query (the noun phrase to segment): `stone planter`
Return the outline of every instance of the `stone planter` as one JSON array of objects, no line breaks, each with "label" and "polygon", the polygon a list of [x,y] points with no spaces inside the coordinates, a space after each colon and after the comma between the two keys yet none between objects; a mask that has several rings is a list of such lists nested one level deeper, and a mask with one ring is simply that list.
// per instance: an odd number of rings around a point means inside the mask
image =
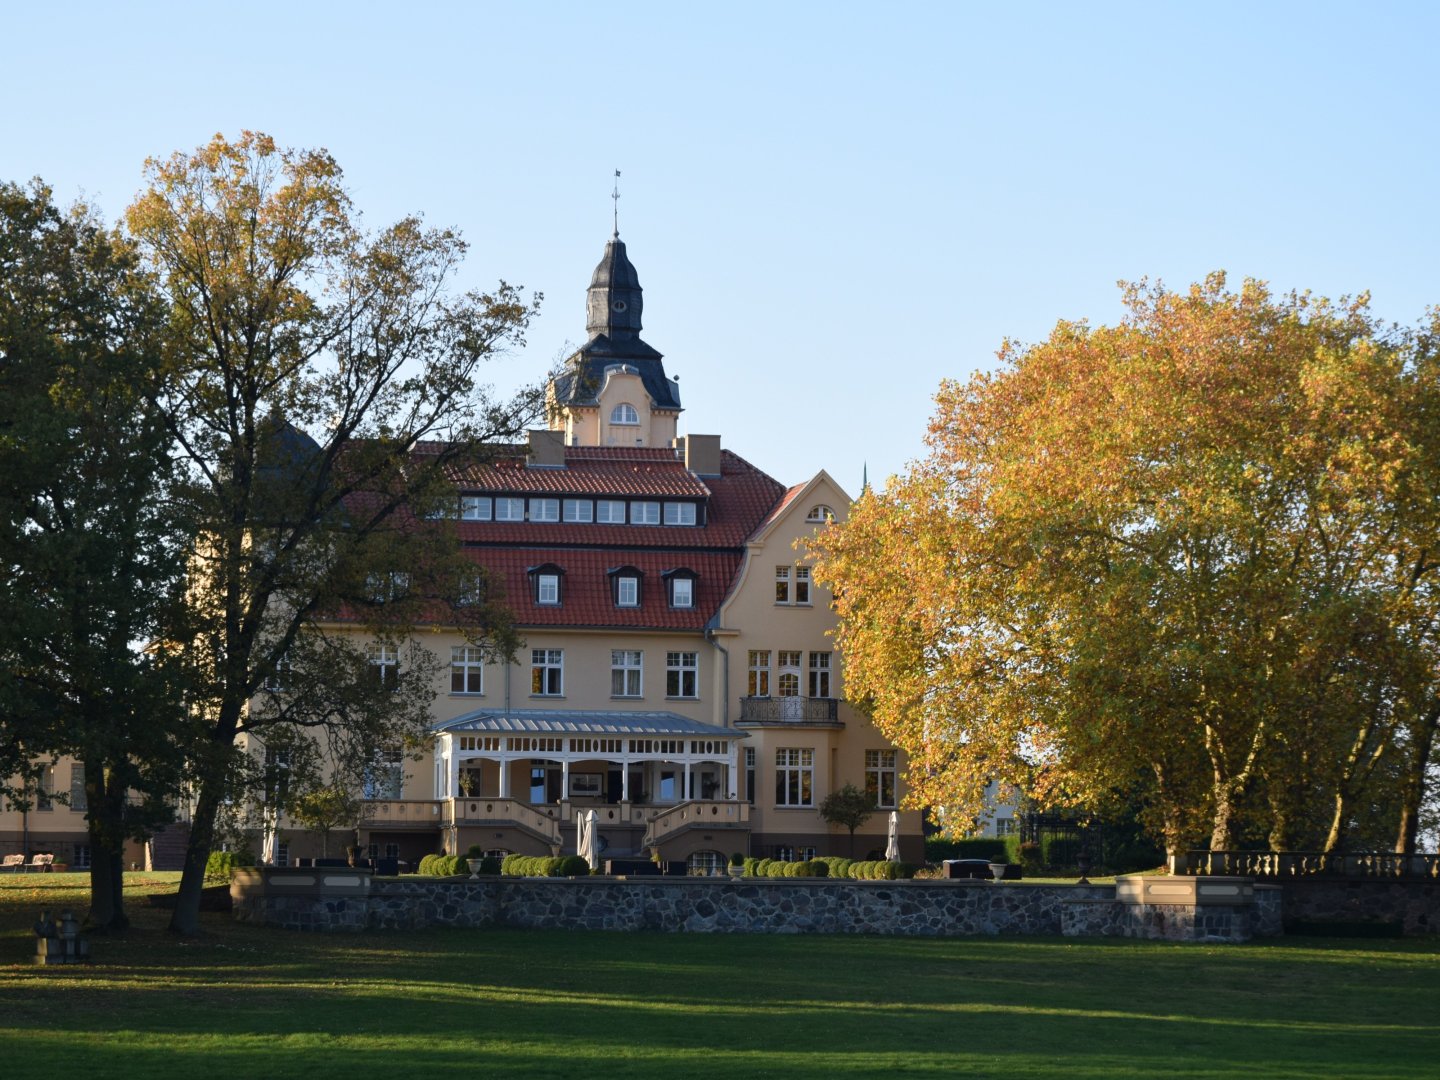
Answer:
[{"label": "stone planter", "polygon": [[992,881],[997,883],[1003,880],[1006,876],[1010,864],[1007,862],[999,862],[997,863],[990,863],[989,866]]},{"label": "stone planter", "polygon": [[730,864],[727,868],[729,877],[733,879],[739,879],[743,878],[745,873],[743,864]]}]

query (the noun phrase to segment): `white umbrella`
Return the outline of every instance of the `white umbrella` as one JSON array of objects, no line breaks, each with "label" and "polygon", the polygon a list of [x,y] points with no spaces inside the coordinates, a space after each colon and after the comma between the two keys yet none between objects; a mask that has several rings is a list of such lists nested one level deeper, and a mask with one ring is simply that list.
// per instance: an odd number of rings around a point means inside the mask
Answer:
[{"label": "white umbrella", "polygon": [[598,869],[599,861],[598,813],[592,809],[579,815],[578,841],[577,846],[578,854],[585,858],[592,870]]},{"label": "white umbrella", "polygon": [[885,856],[887,861],[900,862],[900,854],[898,837],[899,827],[898,811],[891,811],[889,816],[887,846]]},{"label": "white umbrella", "polygon": [[268,807],[263,816],[262,846],[261,861],[262,865],[274,865],[276,860],[278,844],[278,810]]}]

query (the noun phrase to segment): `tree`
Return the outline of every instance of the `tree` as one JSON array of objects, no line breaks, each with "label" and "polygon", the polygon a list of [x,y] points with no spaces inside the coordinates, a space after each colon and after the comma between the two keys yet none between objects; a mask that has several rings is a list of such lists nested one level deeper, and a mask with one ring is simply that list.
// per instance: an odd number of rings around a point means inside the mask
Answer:
[{"label": "tree", "polygon": [[409,635],[418,622],[447,622],[510,656],[516,643],[501,593],[459,549],[448,516],[455,477],[494,440],[517,436],[540,405],[538,390],[509,403],[492,402],[478,380],[484,361],[519,342],[536,308],[505,282],[494,293],[453,295],[449,285],[466,247],[454,232],[424,228],[413,216],[371,235],[359,228],[337,164],[326,152],[281,150],[266,136],[247,132],[233,143],[219,136],[194,153],[146,163],[148,187],[128,211],[128,224],[170,305],[163,392],[156,398],[185,471],[183,493],[197,540],[186,561],[193,580],[190,622],[174,638],[186,642],[195,680],[191,704],[205,725],[186,862],[172,929],[193,933],[216,816],[244,743],[274,728],[305,732],[339,755],[369,756],[379,747],[413,745],[426,735],[434,660]]},{"label": "tree", "polygon": [[166,432],[144,392],[157,381],[159,306],[132,250],[81,206],[64,213],[53,204],[50,191],[37,181],[28,189],[0,184],[0,562],[7,580],[0,601],[0,779],[26,766],[67,754],[83,762],[83,789],[91,854],[91,928],[103,931],[123,929],[123,844],[169,818],[166,803],[180,788],[185,750],[177,671],[163,652],[146,651],[177,597],[178,532],[166,498],[170,465]]},{"label": "tree", "polygon": [[1173,852],[1203,838],[1219,850],[1262,827],[1267,801],[1283,834],[1300,835],[1298,816],[1330,818],[1329,843],[1337,845],[1379,763],[1420,742],[1437,688],[1437,385],[1432,336],[1383,329],[1360,300],[1334,305],[1299,294],[1276,299],[1258,282],[1228,293],[1221,274],[1181,295],[1141,284],[1124,290],[1128,316],[1113,329],[1061,322],[1044,344],[1002,348],[1000,372],[942,386],[929,437],[931,455],[883,493],[863,496],[844,525],[816,535],[816,577],[834,588],[850,688],[868,701],[879,729],[909,752],[912,801],[953,809],[949,821],[974,818],[987,780],[1026,789],[1044,803],[1102,808],[1114,791],[1142,791],[1146,819]]},{"label": "tree", "polygon": [[827,795],[820,803],[819,810],[821,818],[830,824],[846,827],[849,831],[851,855],[854,854],[854,832],[873,815],[876,805],[872,797],[852,784],[847,783]]}]

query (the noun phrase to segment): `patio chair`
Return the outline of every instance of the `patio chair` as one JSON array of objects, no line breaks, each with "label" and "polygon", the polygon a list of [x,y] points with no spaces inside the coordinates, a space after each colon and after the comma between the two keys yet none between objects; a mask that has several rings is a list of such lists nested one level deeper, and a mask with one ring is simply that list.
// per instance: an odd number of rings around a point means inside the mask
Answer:
[{"label": "patio chair", "polygon": [[54,860],[54,854],[35,854],[32,858],[29,863],[25,864],[24,868],[27,872],[32,871],[44,872],[49,871]]},{"label": "patio chair", "polygon": [[4,856],[0,863],[0,872],[20,872],[25,863],[25,857],[22,852]]}]

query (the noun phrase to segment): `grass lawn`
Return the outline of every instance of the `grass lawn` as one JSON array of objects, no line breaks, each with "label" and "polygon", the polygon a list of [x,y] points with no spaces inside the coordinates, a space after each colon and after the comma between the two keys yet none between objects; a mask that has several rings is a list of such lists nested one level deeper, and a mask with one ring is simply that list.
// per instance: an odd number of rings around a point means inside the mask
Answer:
[{"label": "grass lawn", "polygon": [[0,877],[0,1076],[8,1080],[75,1075],[115,1077],[361,1077],[403,1068],[404,1075],[515,1078],[865,1077],[950,1074],[989,1078],[1320,1077],[1440,1077],[1440,940],[1285,940],[1240,947],[1046,939],[931,939],[426,930],[421,932],[320,936],[254,929],[211,914],[201,939],[177,939],[163,930],[167,913],[143,906],[143,894],[174,891],[176,875],[127,874],[134,929],[122,939],[94,939],[91,967],[33,967],[31,925],[42,908],[85,907],[87,879],[78,873]]}]

